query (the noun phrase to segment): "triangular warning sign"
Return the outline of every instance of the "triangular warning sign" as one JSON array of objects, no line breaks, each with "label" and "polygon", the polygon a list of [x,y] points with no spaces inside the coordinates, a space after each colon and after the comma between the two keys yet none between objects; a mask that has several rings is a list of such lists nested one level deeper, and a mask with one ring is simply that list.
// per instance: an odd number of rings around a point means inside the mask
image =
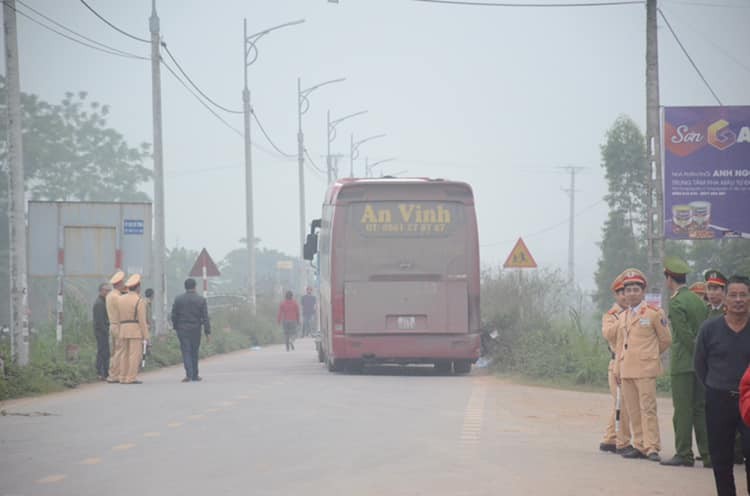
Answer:
[{"label": "triangular warning sign", "polygon": [[503,265],[504,268],[536,268],[537,264],[523,241],[520,237]]},{"label": "triangular warning sign", "polygon": [[220,272],[214,261],[212,259],[205,248],[203,248],[191,270],[189,275],[192,277],[203,277],[203,268],[205,265],[206,271],[206,277],[213,277],[220,276]]}]

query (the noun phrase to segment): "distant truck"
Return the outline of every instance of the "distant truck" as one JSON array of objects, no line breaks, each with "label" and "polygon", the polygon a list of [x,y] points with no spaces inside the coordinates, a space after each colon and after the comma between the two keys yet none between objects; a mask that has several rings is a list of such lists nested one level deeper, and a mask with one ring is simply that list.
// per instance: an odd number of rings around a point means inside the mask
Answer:
[{"label": "distant truck", "polygon": [[472,188],[466,183],[424,178],[382,178],[378,179],[342,179],[332,185],[324,200],[322,218],[314,221],[305,246],[305,258],[312,261],[318,253],[320,292],[320,331],[318,351],[320,361],[326,363],[330,371],[346,370],[359,371],[368,363],[431,363],[441,372],[468,373],[480,354],[480,286],[478,236]]}]

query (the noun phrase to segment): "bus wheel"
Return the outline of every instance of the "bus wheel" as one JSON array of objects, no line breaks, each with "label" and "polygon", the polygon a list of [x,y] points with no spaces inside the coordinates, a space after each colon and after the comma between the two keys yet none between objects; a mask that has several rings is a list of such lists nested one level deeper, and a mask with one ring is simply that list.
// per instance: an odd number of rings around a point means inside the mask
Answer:
[{"label": "bus wheel", "polygon": [[433,365],[435,365],[435,369],[438,374],[443,374],[441,375],[450,374],[451,372],[451,365],[452,365],[450,361],[438,361]]},{"label": "bus wheel", "polygon": [[327,367],[330,372],[340,372],[342,369],[342,365],[341,360],[339,360],[333,359],[329,357],[327,361]]},{"label": "bus wheel", "polygon": [[320,363],[324,363],[326,358],[321,344],[317,343],[316,345],[317,349],[318,360]]},{"label": "bus wheel", "polygon": [[457,360],[453,362],[454,372],[457,374],[468,374],[471,370],[472,365],[471,361],[467,360]]},{"label": "bus wheel", "polygon": [[346,367],[347,372],[351,374],[361,374],[364,369],[364,362],[361,360],[350,360]]}]

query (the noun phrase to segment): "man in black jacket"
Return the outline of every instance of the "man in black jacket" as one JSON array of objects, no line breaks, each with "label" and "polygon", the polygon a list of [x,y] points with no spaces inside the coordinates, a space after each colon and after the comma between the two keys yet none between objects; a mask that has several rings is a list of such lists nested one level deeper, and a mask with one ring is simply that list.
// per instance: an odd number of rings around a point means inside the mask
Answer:
[{"label": "man in black jacket", "polygon": [[181,382],[198,381],[203,380],[198,374],[198,361],[201,336],[201,327],[205,333],[207,342],[210,342],[210,325],[205,298],[196,293],[196,281],[189,277],[184,284],[186,292],[175,298],[171,313],[172,322],[180,341],[181,349],[186,375]]},{"label": "man in black jacket", "polygon": [[93,306],[93,318],[94,332],[97,344],[96,367],[97,375],[100,380],[106,380],[108,375],[110,357],[109,336],[109,321],[105,301],[106,297],[110,290],[108,283],[103,283],[99,285],[99,290],[97,298]]}]

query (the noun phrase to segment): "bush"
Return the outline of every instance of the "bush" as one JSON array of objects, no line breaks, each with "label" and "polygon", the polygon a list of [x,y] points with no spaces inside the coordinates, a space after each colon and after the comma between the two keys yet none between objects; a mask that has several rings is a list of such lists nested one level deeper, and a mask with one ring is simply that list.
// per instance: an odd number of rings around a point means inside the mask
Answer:
[{"label": "bush", "polygon": [[[12,363],[9,342],[0,342],[0,355],[5,363],[5,375],[0,377],[0,400],[49,392],[77,386],[82,383],[96,380],[95,360],[96,356],[96,342],[93,332],[89,306],[67,297],[64,312],[66,316],[62,343],[57,342],[54,322],[48,322],[32,334],[30,345],[30,366],[20,367]],[[220,309],[211,313],[212,334],[210,343],[201,345],[201,357],[243,349],[258,345],[267,345],[282,342],[282,336],[275,323],[275,305],[272,299],[261,296],[258,301],[256,316],[251,316],[248,306]],[[146,371],[182,363],[179,341],[174,331],[171,330],[153,340],[151,351],[146,363]],[[69,347],[75,348],[77,356],[69,360],[65,350]]]}]

